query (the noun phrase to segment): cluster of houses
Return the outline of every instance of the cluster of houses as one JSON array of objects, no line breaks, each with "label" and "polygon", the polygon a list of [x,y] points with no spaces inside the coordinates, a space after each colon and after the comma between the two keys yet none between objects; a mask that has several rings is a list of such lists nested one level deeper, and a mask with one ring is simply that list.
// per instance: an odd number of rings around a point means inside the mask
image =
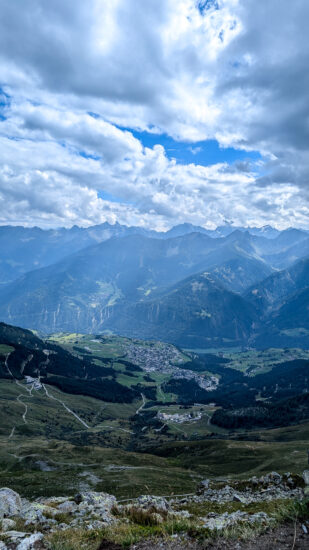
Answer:
[{"label": "cluster of houses", "polygon": [[207,391],[212,391],[216,389],[219,383],[219,377],[198,374],[188,369],[177,366],[185,363],[184,357],[180,350],[170,344],[165,344],[161,342],[155,342],[147,345],[143,342],[131,342],[126,349],[128,359],[148,372],[158,372],[164,374],[169,374],[175,379],[180,379],[193,380],[203,389]]},{"label": "cluster of houses", "polygon": [[159,411],[157,415],[157,418],[163,422],[166,423],[170,422],[175,423],[181,424],[181,423],[198,421],[202,418],[202,414],[201,412],[193,413],[193,412],[181,414],[177,413],[173,414],[163,413]]},{"label": "cluster of houses", "polygon": [[42,387],[42,385],[39,378],[34,378],[30,376],[25,376],[26,385],[28,386],[32,386],[32,389],[36,390],[40,390]]}]

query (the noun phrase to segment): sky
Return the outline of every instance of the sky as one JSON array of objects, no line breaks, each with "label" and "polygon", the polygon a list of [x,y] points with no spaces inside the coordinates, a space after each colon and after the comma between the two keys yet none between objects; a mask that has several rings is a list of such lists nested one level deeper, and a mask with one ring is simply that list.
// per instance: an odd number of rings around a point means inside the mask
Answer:
[{"label": "sky", "polygon": [[245,226],[261,226],[269,224],[281,229],[291,226],[309,228],[309,97],[309,45],[308,36],[309,2],[304,0],[102,0],[24,0],[0,0],[0,224],[51,227],[87,226],[104,222],[136,225],[163,230],[179,223],[189,222],[211,228],[227,223]]}]

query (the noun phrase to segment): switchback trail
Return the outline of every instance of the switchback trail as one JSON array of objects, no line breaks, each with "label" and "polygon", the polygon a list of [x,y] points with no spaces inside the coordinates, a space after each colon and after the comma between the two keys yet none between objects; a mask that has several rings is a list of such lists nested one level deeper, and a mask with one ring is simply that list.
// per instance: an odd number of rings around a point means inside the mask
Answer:
[{"label": "switchback trail", "polygon": [[[5,358],[5,366],[9,374],[13,379],[17,385],[28,392],[31,397],[32,395],[31,391],[32,393],[33,386],[29,389],[18,381],[14,376],[8,365],[8,359],[10,355],[11,354],[7,354]],[[28,411],[28,405],[27,405],[23,402],[21,398],[26,398],[27,396],[26,394],[22,393],[16,397],[17,402],[21,404],[25,409],[24,413],[22,415],[22,419],[25,424],[27,424],[26,416]],[[9,439],[11,439],[13,435],[15,430],[15,426],[14,426],[9,437]],[[24,365],[32,359],[32,356],[29,356]]]}]

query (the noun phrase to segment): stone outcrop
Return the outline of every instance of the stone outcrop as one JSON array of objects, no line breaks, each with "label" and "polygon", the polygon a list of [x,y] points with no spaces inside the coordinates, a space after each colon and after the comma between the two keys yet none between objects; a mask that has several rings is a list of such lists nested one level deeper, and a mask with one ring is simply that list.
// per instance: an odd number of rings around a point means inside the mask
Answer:
[{"label": "stone outcrop", "polygon": [[262,512],[256,513],[251,515],[245,512],[237,511],[232,513],[216,514],[209,514],[204,520],[203,526],[213,531],[215,530],[220,531],[226,528],[231,527],[237,524],[246,522],[250,524],[262,524],[267,525],[272,521],[266,513]]},{"label": "stone outcrop", "polygon": [[[38,548],[38,543],[43,540],[44,536],[42,533],[28,534],[30,533],[15,531],[9,531],[5,533],[5,538],[8,545],[10,549],[13,548],[17,550],[34,550]],[[1,540],[0,545],[0,550],[6,550],[7,546],[5,542]]]},{"label": "stone outcrop", "polygon": [[232,486],[228,484],[222,487],[218,488],[212,485],[208,479],[202,481],[197,488],[197,496],[191,498],[196,502],[201,502],[206,501],[222,503],[236,501],[245,504],[249,504],[255,502],[262,502],[279,499],[293,499],[302,498],[303,494],[304,482],[300,476],[293,476],[289,473],[281,475],[276,472],[272,472],[259,478],[255,476],[243,483],[237,482]]},{"label": "stone outcrop", "polygon": [[18,544],[17,549],[18,550],[31,550],[37,548],[36,543],[37,543],[43,539],[44,537],[42,533],[37,533],[26,537]]},{"label": "stone outcrop", "polygon": [[[225,484],[205,479],[199,484],[195,495],[173,498],[149,495],[143,495],[137,498],[118,503],[116,498],[108,493],[89,491],[79,493],[73,498],[65,497],[39,498],[32,502],[22,498],[13,490],[6,488],[0,489],[0,550],[32,550],[45,548],[43,539],[50,533],[74,528],[89,530],[100,529],[118,522],[137,522],[144,519],[146,525],[158,525],[167,520],[184,519],[190,521],[193,517],[189,511],[193,504],[196,511],[201,505],[201,515],[195,513],[194,519],[200,527],[213,531],[219,531],[240,524],[271,525],[272,519],[263,510],[253,514],[245,510],[247,505],[285,499],[303,499],[309,488],[309,473],[307,469],[301,477],[287,473],[283,475],[273,472],[261,477],[253,477],[246,481],[235,481]],[[211,511],[206,515],[202,513],[204,503],[215,503],[214,509],[217,512],[216,504],[239,503],[239,509],[230,513],[226,512],[219,514]],[[211,505],[206,507],[211,510]],[[18,530],[19,525],[23,528]]]},{"label": "stone outcrop", "polygon": [[170,508],[168,501],[163,497],[147,495],[143,495],[134,500],[134,505],[145,510],[160,513],[167,513]]}]

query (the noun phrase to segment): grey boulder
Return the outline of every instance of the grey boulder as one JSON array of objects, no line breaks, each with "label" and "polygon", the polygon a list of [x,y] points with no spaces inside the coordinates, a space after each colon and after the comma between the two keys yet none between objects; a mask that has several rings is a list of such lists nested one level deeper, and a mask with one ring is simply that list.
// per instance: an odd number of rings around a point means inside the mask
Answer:
[{"label": "grey boulder", "polygon": [[21,509],[22,505],[21,499],[18,493],[17,493],[11,489],[7,488],[0,488],[0,520],[4,517],[8,517],[18,515]]},{"label": "grey boulder", "polygon": [[36,548],[36,543],[42,540],[44,535],[40,533],[36,533],[22,540],[18,545],[16,550],[31,550]]}]

